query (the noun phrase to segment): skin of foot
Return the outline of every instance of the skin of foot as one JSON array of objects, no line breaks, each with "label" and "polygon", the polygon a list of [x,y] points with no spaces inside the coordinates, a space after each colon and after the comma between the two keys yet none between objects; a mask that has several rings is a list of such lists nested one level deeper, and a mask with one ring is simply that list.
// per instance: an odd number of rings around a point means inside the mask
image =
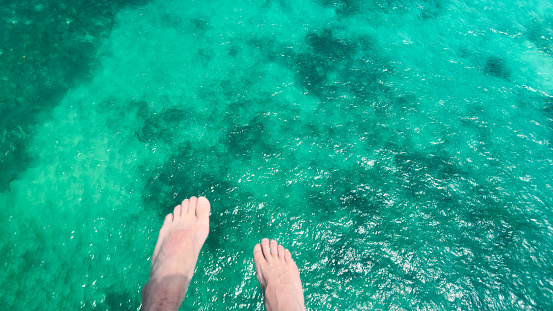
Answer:
[{"label": "skin of foot", "polygon": [[210,202],[204,197],[191,197],[175,207],[173,213],[166,216],[157,241],[152,259],[151,270],[149,279],[142,291],[142,303],[141,310],[178,310],[183,301],[194,272],[195,266],[201,249],[209,233],[209,224]]},{"label": "skin of foot", "polygon": [[292,259],[290,251],[286,249],[273,240],[263,239],[260,244],[255,245],[253,253],[257,277],[264,297],[265,309],[268,311],[276,311],[305,310],[303,290],[298,269],[296,264]]}]

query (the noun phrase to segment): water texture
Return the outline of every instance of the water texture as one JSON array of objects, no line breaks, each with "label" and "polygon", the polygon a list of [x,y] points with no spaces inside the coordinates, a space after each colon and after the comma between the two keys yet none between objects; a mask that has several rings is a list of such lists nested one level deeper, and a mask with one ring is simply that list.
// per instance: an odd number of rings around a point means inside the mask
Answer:
[{"label": "water texture", "polygon": [[302,274],[307,307],[311,310],[553,310],[553,196],[553,8],[549,1],[372,0],[262,1],[82,1],[6,1],[0,11],[0,175],[0,298],[6,310],[136,310],[140,305],[140,290],[147,281],[151,254],[164,216],[185,197],[203,194],[212,201],[211,230],[182,310],[262,310],[262,303],[251,256],[254,244],[265,236],[276,239],[292,251]]}]

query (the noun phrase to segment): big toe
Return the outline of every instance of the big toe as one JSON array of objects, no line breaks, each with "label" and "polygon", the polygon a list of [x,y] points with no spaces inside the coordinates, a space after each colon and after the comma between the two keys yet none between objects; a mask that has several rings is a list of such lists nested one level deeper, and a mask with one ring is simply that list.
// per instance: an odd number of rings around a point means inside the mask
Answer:
[{"label": "big toe", "polygon": [[200,221],[207,224],[209,223],[210,205],[210,203],[207,198],[203,197],[199,197],[197,202],[196,213],[197,216]]},{"label": "big toe", "polygon": [[254,263],[255,263],[256,275],[262,289],[263,290],[264,290],[265,282],[263,274],[263,267],[266,262],[265,258],[263,254],[262,248],[260,244],[256,244],[253,251]]},{"label": "big toe", "polygon": [[265,261],[265,258],[263,254],[262,249],[260,244],[256,244],[253,251],[254,262],[257,264],[257,263],[261,263],[261,261]]}]

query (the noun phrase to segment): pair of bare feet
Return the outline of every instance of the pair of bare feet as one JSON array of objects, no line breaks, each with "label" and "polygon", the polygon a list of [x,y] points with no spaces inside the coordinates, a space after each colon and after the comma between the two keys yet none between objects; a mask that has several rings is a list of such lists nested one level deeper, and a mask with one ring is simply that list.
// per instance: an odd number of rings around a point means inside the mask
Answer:
[{"label": "pair of bare feet", "polygon": [[[190,197],[174,208],[174,212],[166,216],[155,247],[149,279],[142,292],[142,310],[178,310],[183,301],[194,272],[195,266],[201,249],[209,233],[209,224],[210,202],[204,197]],[[260,244],[255,245],[253,254],[257,276],[263,295],[266,310],[305,310],[303,291],[298,269],[289,251],[275,241],[263,239]]]}]

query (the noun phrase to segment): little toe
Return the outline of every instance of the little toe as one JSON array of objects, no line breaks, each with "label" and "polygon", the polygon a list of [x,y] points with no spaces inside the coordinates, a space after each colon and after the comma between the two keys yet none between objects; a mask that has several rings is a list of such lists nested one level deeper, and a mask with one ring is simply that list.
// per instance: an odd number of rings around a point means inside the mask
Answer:
[{"label": "little toe", "polygon": [[292,259],[290,251],[287,249],[285,249],[284,254],[285,261],[288,263],[291,262],[293,263],[293,259]]},{"label": "little toe", "polygon": [[210,204],[207,198],[206,198],[202,196],[198,198],[196,210],[196,214],[199,220],[203,223],[209,223]]},{"label": "little toe", "polygon": [[270,246],[271,256],[274,258],[278,258],[278,244],[275,240],[271,240],[270,242]]},{"label": "little toe", "polygon": [[162,228],[162,229],[168,225],[173,221],[173,215],[172,213],[168,213],[170,214],[166,215]]}]

